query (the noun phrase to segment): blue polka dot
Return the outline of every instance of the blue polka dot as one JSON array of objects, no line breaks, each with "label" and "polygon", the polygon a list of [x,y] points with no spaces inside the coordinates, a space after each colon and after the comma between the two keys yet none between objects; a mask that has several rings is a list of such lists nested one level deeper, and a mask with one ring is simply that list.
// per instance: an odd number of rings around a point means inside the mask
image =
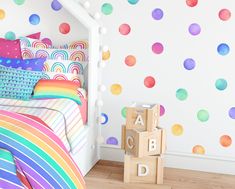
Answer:
[{"label": "blue polka dot", "polygon": [[29,21],[32,25],[36,25],[40,23],[40,19],[39,15],[35,14],[33,14],[29,17]]},{"label": "blue polka dot", "polygon": [[108,118],[107,114],[103,113],[100,115],[102,116],[102,120],[101,124],[103,125],[107,124],[108,120]]},{"label": "blue polka dot", "polygon": [[106,140],[106,144],[114,145],[118,145],[118,140],[114,137],[110,137]]},{"label": "blue polka dot", "polygon": [[137,4],[139,0],[128,0],[129,3],[133,5]]},{"label": "blue polka dot", "polygon": [[194,60],[191,58],[189,58],[185,60],[184,63],[184,67],[186,70],[190,70],[194,69],[196,64]]},{"label": "blue polka dot", "polygon": [[227,44],[223,43],[221,44],[217,47],[217,52],[221,55],[223,56],[228,54],[230,50],[230,48]]},{"label": "blue polka dot", "polygon": [[56,11],[59,11],[62,7],[62,5],[57,1],[59,0],[53,0],[51,4],[51,8]]}]

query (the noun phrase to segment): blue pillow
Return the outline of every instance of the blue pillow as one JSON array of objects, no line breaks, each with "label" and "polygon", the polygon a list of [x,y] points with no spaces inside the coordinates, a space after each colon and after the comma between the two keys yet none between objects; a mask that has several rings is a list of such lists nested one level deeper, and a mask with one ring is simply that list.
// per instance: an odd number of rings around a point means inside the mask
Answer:
[{"label": "blue pillow", "polygon": [[43,78],[44,74],[43,72],[34,71],[30,71],[12,68],[10,68],[0,65],[0,97],[5,98],[15,99],[24,100],[29,100],[33,91],[33,89],[36,83],[42,78]]},{"label": "blue pillow", "polygon": [[8,58],[0,57],[0,65],[2,65],[8,67],[15,68],[19,68],[24,70],[41,71],[42,71],[44,64],[44,63],[46,60],[46,58],[39,58],[29,59],[25,60],[21,59]]}]

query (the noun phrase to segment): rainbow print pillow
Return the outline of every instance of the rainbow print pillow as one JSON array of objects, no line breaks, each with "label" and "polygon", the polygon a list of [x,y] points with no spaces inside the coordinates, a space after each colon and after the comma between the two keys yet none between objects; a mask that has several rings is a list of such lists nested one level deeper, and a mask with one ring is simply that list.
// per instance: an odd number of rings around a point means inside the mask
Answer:
[{"label": "rainbow print pillow", "polygon": [[79,85],[76,83],[71,81],[65,80],[46,80],[42,79],[44,80],[39,80],[34,89],[33,97],[31,98],[37,99],[64,98],[69,99],[74,101],[78,104],[81,105],[81,101],[79,95],[78,96],[78,91]]},{"label": "rainbow print pillow", "polygon": [[48,59],[63,60],[82,61],[88,61],[88,50],[86,49],[51,49],[41,48],[27,47],[23,47],[23,45],[21,51],[23,59],[40,58],[44,58],[44,57]]},{"label": "rainbow print pillow", "polygon": [[60,48],[69,49],[88,49],[88,41],[86,40],[78,40],[67,44],[65,44],[62,46],[60,46]]},{"label": "rainbow print pillow", "polygon": [[29,47],[40,48],[50,48],[52,47],[48,44],[41,41],[41,40],[29,38],[30,37],[20,37],[19,40],[20,38],[20,42],[21,48]]}]

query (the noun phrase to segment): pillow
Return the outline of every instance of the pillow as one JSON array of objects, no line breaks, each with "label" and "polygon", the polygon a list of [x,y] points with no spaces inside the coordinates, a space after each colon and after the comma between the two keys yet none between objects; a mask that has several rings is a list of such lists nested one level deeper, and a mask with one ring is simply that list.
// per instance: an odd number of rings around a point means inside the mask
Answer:
[{"label": "pillow", "polygon": [[24,59],[16,59],[0,57],[0,65],[2,65],[8,67],[15,68],[19,68],[24,70],[41,71],[43,70],[44,63],[46,60],[46,58],[39,58],[23,60]]},{"label": "pillow", "polygon": [[88,50],[86,49],[78,49],[80,50],[74,49],[75,50],[69,49],[50,49],[42,48],[26,47],[22,46],[21,50],[23,59],[37,58],[41,58],[45,57],[49,59],[62,60],[82,61],[87,61],[88,59]]},{"label": "pillow", "polygon": [[49,79],[58,80],[66,80],[71,81],[75,83],[78,83],[76,84],[80,87],[84,87],[84,77],[83,75],[75,74],[77,75],[73,74],[65,73],[49,72],[45,72],[44,79],[51,80]]},{"label": "pillow", "polygon": [[21,48],[29,47],[40,48],[51,48],[51,46],[46,43],[42,42],[41,40],[28,38],[29,37],[20,37],[20,42]]},{"label": "pillow", "polygon": [[42,78],[44,74],[43,72],[32,71],[22,70],[11,68],[10,68],[0,65],[0,97],[5,98],[9,98],[23,100],[29,100],[33,91],[33,88],[38,81],[38,80]]},{"label": "pillow", "polygon": [[[0,55],[1,57],[12,58],[22,58],[21,51],[21,46],[20,41],[19,39],[13,40],[9,40],[2,38],[0,38]],[[40,37],[40,33],[41,32],[37,33],[27,36],[30,37],[34,37],[32,38]]]},{"label": "pillow", "polygon": [[74,101],[78,104],[81,105],[81,101],[77,91],[79,87],[79,85],[78,84],[71,81],[65,80],[46,80],[42,79],[44,80],[40,80],[36,85],[34,89],[33,98],[40,99],[42,99],[47,98],[45,99],[52,98],[64,98],[69,99]]},{"label": "pillow", "polygon": [[88,49],[88,41],[86,40],[78,40],[67,44],[65,44],[61,46],[60,47],[60,48],[69,49]]}]

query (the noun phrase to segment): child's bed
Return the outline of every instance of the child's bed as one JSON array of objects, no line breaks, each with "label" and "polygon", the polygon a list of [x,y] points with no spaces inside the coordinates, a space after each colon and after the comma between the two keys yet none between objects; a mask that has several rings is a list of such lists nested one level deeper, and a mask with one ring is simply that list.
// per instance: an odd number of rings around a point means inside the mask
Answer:
[{"label": "child's bed", "polygon": [[[89,60],[87,70],[84,70],[85,75],[83,88],[84,87],[88,95],[80,95],[79,103],[73,98],[69,99],[61,98],[40,98],[39,92],[37,97],[28,101],[16,99],[0,98],[0,109],[2,118],[1,121],[3,126],[5,117],[10,117],[12,122],[23,120],[38,124],[39,123],[52,130],[58,139],[57,145],[60,145],[60,141],[63,142],[65,152],[67,151],[71,155],[81,171],[82,175],[85,175],[99,159],[99,151],[97,142],[97,138],[100,133],[99,128],[97,125],[97,119],[99,112],[99,108],[97,107],[98,91],[97,93],[98,85],[98,75],[97,64],[100,58],[99,47],[99,27],[89,14],[74,0],[60,0],[60,3],[87,28],[89,49],[88,48]],[[1,145],[4,146],[4,141],[2,144],[0,139],[0,171],[2,170],[1,161],[3,161],[3,157],[10,157]],[[16,166],[16,173],[20,174],[22,170],[17,161],[17,156],[13,156]],[[83,188],[83,180],[77,175],[78,178],[72,178],[71,181],[78,179],[76,187],[80,184],[79,188]],[[24,51],[24,56],[31,59],[29,51]],[[21,180],[24,185],[26,189],[27,182],[23,176]],[[70,166],[72,160],[66,161]],[[1,187],[1,181],[5,179],[0,178],[0,189]],[[69,174],[75,174],[77,170],[72,166],[75,169],[74,172]],[[0,75],[4,73],[4,70],[0,71]],[[60,161],[57,166],[61,166]],[[19,186],[14,188],[21,188],[20,184]],[[42,150],[48,150],[46,147]],[[0,129],[4,127],[0,125]],[[12,131],[11,128],[8,129]],[[9,145],[7,149],[9,150]],[[61,186],[60,186],[62,188],[66,188]]]}]

